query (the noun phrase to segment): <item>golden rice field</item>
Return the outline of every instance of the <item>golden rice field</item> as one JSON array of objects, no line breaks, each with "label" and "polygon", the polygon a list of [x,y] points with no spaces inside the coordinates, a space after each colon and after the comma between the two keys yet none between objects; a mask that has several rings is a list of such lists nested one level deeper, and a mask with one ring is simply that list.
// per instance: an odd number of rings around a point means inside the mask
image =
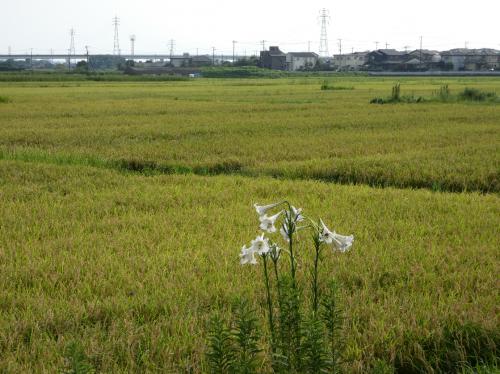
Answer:
[{"label": "golden rice field", "polygon": [[[342,77],[330,79],[353,90],[320,91],[321,78],[195,80],[180,82],[46,82],[0,83],[0,95],[10,98],[0,108],[0,373],[51,373],[68,371],[68,346],[77,345],[92,372],[113,373],[133,372],[200,373],[208,371],[204,358],[207,321],[214,310],[228,311],[233,298],[246,294],[257,307],[264,297],[260,269],[239,266],[238,254],[242,244],[258,233],[253,202],[268,203],[286,198],[303,207],[310,216],[321,216],[342,233],[354,233],[356,242],[350,253],[327,256],[321,271],[322,280],[335,277],[340,283],[346,344],[343,371],[347,373],[371,373],[380,361],[390,373],[437,372],[430,357],[459,360],[481,372],[497,372],[500,337],[499,281],[500,265],[500,105],[489,103],[440,103],[369,105],[370,99],[388,95],[397,78]],[[400,79],[402,91],[430,97],[445,82],[456,92],[468,86],[500,93],[499,78]],[[298,256],[306,261],[310,255],[304,241],[299,243]],[[461,352],[458,356],[448,355],[450,344]],[[299,271],[299,277],[307,280],[309,274]]]}]

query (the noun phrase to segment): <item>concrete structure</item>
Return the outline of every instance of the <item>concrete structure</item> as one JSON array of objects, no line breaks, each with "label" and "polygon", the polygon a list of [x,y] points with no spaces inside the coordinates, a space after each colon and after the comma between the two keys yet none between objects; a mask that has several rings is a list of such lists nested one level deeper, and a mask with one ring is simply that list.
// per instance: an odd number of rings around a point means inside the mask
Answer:
[{"label": "concrete structure", "polygon": [[292,71],[305,70],[314,68],[318,62],[319,55],[313,52],[290,52],[286,54],[286,58],[287,70]]},{"label": "concrete structure", "polygon": [[363,70],[366,66],[368,59],[369,52],[355,52],[353,53],[339,55],[341,54],[334,55],[333,62],[335,68],[339,70],[350,71],[356,71]]},{"label": "concrete structure", "polygon": [[268,51],[260,51],[260,67],[277,70],[287,70],[287,65],[286,54],[281,51],[278,46],[271,46]]},{"label": "concrete structure", "polygon": [[173,67],[192,67],[207,66],[212,64],[212,59],[207,55],[196,56],[192,56],[188,53],[185,53],[181,56],[173,56],[170,62]]}]

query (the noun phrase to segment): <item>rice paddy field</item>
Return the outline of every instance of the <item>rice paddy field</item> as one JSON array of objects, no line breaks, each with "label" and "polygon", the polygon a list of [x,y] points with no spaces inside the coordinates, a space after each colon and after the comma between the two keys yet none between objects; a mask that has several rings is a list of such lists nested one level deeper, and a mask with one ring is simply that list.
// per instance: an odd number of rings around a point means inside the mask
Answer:
[{"label": "rice paddy field", "polygon": [[[127,372],[205,373],[206,325],[213,310],[229,311],[232,299],[245,294],[257,307],[265,294],[259,268],[239,266],[238,254],[242,244],[258,233],[253,203],[269,203],[288,198],[308,214],[332,223],[338,232],[355,234],[355,244],[348,254],[327,256],[321,270],[321,279],[336,278],[340,285],[345,341],[343,373],[385,372],[408,373],[439,373],[437,362],[457,361],[461,370],[498,373],[500,240],[500,104],[485,102],[463,102],[372,105],[371,98],[388,96],[398,80],[404,93],[430,97],[446,83],[454,93],[469,87],[500,93],[500,78],[404,78],[332,77],[332,84],[348,89],[320,91],[323,78],[302,77],[273,79],[202,79],[173,82],[0,82],[0,126],[0,373],[50,373],[67,371],[71,361],[85,362],[84,372],[122,373]],[[308,260],[308,246],[299,242],[299,257]]]}]

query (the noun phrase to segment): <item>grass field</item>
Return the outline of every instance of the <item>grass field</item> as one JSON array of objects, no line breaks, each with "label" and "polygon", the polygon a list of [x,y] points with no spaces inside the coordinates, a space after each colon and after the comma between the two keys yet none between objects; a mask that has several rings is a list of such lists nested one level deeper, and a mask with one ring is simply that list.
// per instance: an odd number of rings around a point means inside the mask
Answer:
[{"label": "grass field", "polygon": [[[87,362],[98,372],[204,372],[203,357],[207,320],[212,310],[227,310],[232,299],[243,292],[257,303],[263,296],[259,269],[239,267],[237,254],[242,243],[255,234],[253,202],[271,202],[285,198],[300,204],[312,215],[336,223],[337,231],[354,234],[357,242],[349,255],[329,257],[321,277],[335,276],[340,281],[347,343],[344,372],[367,373],[381,360],[398,372],[432,372],[436,360],[463,360],[463,365],[495,364],[500,340],[498,284],[500,235],[500,105],[479,103],[369,105],[371,98],[389,95],[394,79],[344,77],[331,80],[340,86],[354,86],[354,90],[320,91],[320,78],[293,78],[269,80],[207,80],[159,83],[34,82],[0,83],[0,95],[9,99],[0,105],[0,327],[0,372],[60,372],[66,368],[72,344],[80,349]],[[428,96],[446,82],[453,91],[471,87],[500,92],[500,78],[445,79],[401,79],[402,90]],[[302,244],[298,254],[305,261],[309,255]]]}]

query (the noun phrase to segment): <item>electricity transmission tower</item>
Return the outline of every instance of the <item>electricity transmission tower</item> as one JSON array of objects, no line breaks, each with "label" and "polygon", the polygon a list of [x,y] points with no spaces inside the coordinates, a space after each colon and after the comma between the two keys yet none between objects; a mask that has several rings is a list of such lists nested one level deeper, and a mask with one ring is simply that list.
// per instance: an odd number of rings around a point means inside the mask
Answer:
[{"label": "electricity transmission tower", "polygon": [[319,19],[319,20],[321,24],[321,30],[320,41],[319,52],[320,56],[324,57],[328,57],[329,54],[328,43],[327,27],[330,21],[330,17],[329,12],[327,9],[324,8],[320,10]]},{"label": "electricity transmission tower", "polygon": [[135,44],[136,36],[134,35],[130,35],[131,51],[131,56],[134,57],[135,53]]},{"label": "electricity transmission tower", "polygon": [[120,51],[119,40],[119,33],[118,28],[120,21],[118,17],[116,15],[113,19],[114,33],[114,38],[113,55],[118,55],[118,57],[121,53]]}]

